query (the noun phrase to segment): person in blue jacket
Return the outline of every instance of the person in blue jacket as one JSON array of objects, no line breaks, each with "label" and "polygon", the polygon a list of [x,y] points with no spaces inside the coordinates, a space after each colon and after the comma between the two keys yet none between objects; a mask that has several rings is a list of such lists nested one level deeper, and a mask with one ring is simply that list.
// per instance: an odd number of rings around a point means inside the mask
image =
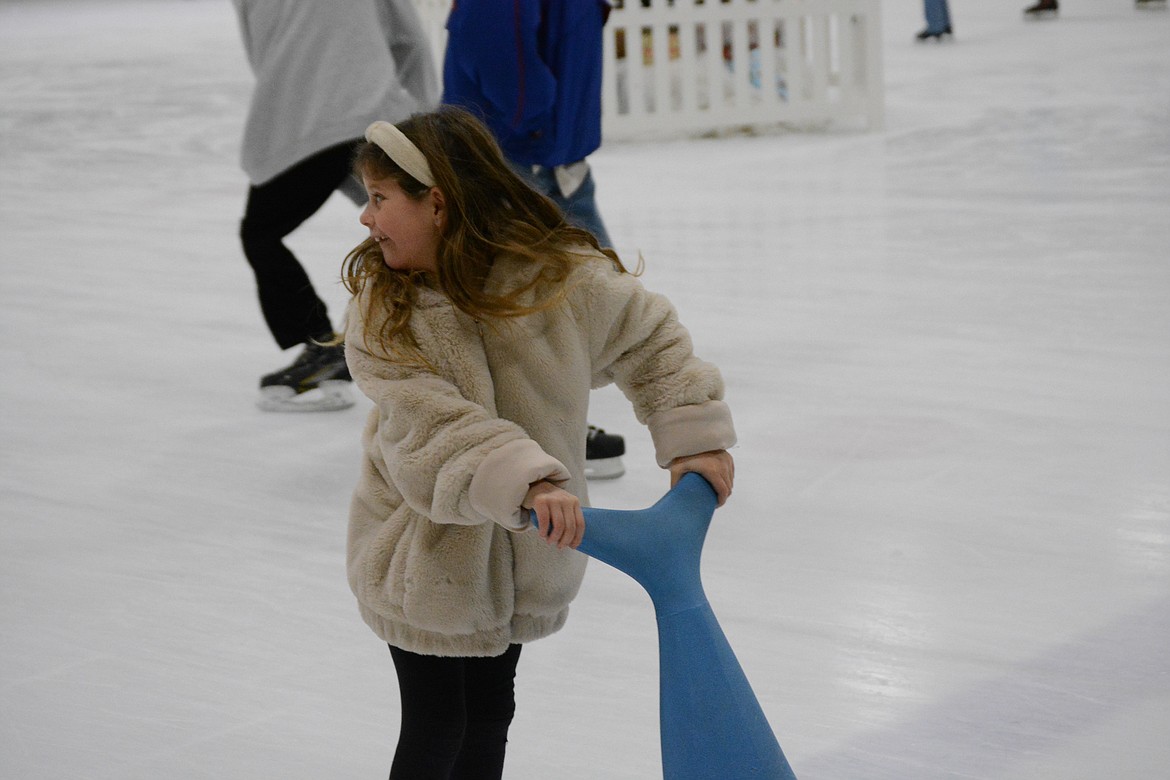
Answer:
[{"label": "person in blue jacket", "polygon": [[571,222],[592,232],[603,247],[613,246],[595,203],[595,186],[587,158],[601,143],[602,30],[611,6],[603,0],[519,0],[504,7],[495,0],[457,0],[447,22],[448,41],[443,69],[443,102],[460,106],[481,118],[495,136],[510,164],[536,189],[553,199]]},{"label": "person in blue jacket", "polygon": [[[601,144],[601,93],[603,58],[602,30],[611,8],[608,0],[520,0],[504,5],[495,0],[456,0],[448,18],[442,102],[464,108],[483,121],[492,132],[512,168],[535,189],[553,200],[571,223],[592,233],[603,248],[613,245],[595,202],[595,185],[587,159]],[[586,476],[590,479],[616,478],[624,473],[625,438],[590,424],[586,440]]]}]

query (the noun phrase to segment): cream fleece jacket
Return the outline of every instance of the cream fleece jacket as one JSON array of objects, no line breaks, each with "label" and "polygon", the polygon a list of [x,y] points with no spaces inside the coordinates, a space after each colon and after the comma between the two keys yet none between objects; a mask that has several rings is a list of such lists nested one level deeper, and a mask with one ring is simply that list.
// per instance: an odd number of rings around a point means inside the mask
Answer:
[{"label": "cream fleece jacket", "polygon": [[[586,416],[590,389],[615,382],[632,402],[638,420],[649,425],[660,466],[676,457],[733,446],[736,437],[717,368],[694,357],[689,336],[665,297],[648,292],[634,276],[619,273],[599,254],[572,273],[568,298],[554,309],[516,319],[480,323],[456,309],[443,294],[424,288],[412,316],[412,331],[435,371],[404,367],[388,360],[366,341],[360,306],[351,306],[346,335],[346,356],[357,386],[375,403],[363,435],[364,453],[361,475],[352,500],[348,540],[348,578],[364,619],[382,640],[412,652],[436,655],[485,656],[501,654],[508,645],[541,638],[561,628],[582,580],[586,557],[577,551],[551,548],[533,533],[519,504],[533,481],[553,480],[588,504],[584,475]],[[515,260],[500,257],[489,276],[489,291],[514,289],[531,269]]]}]

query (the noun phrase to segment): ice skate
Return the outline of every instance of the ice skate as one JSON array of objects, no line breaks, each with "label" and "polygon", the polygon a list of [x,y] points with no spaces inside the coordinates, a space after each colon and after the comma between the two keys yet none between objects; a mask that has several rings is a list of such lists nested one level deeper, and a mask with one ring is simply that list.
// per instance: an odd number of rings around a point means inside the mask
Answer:
[{"label": "ice skate", "polygon": [[258,405],[262,410],[278,412],[309,412],[341,410],[353,406],[352,382],[344,356],[344,347],[340,345],[324,345],[309,341],[296,360],[287,367],[261,377]]},{"label": "ice skate", "polygon": [[1039,19],[1055,17],[1058,13],[1059,5],[1057,0],[1039,0],[1038,2],[1024,10],[1025,18],[1032,19]]},{"label": "ice skate", "polygon": [[930,40],[940,41],[945,37],[953,37],[952,27],[948,25],[942,30],[937,32],[925,29],[916,35],[916,40],[920,42]]},{"label": "ice skate", "polygon": [[1139,9],[1156,10],[1167,10],[1167,0],[1135,0],[1135,8]]},{"label": "ice skate", "polygon": [[586,441],[586,460],[585,475],[587,479],[612,479],[624,475],[624,466],[621,458],[625,453],[624,438],[616,434],[610,434],[595,426],[589,424]]}]

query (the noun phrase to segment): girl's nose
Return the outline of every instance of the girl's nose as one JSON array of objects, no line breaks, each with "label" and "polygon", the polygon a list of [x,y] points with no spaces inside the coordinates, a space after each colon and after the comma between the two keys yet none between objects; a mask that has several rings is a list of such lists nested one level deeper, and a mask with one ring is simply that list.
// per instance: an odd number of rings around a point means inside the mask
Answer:
[{"label": "girl's nose", "polygon": [[361,212],[359,219],[360,223],[368,228],[372,226],[372,219],[369,213],[369,205],[367,205]]}]

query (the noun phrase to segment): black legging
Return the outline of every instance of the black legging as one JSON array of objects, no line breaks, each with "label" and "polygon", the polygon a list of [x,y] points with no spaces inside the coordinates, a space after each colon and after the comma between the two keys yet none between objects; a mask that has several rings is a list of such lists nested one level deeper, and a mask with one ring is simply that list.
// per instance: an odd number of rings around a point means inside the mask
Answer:
[{"label": "black legging", "polygon": [[521,645],[514,644],[502,655],[495,657],[440,657],[415,654],[390,646],[398,678],[402,704],[401,730],[389,780],[499,780],[502,776],[508,730],[515,712],[514,681]]},{"label": "black legging", "polygon": [[244,253],[255,274],[261,308],[270,331],[281,348],[286,349],[311,339],[331,335],[333,331],[324,302],[318,297],[304,268],[283,242],[284,238],[320,209],[334,191],[343,185],[350,174],[355,140],[326,149],[302,161],[264,184],[250,187],[240,232]]}]

